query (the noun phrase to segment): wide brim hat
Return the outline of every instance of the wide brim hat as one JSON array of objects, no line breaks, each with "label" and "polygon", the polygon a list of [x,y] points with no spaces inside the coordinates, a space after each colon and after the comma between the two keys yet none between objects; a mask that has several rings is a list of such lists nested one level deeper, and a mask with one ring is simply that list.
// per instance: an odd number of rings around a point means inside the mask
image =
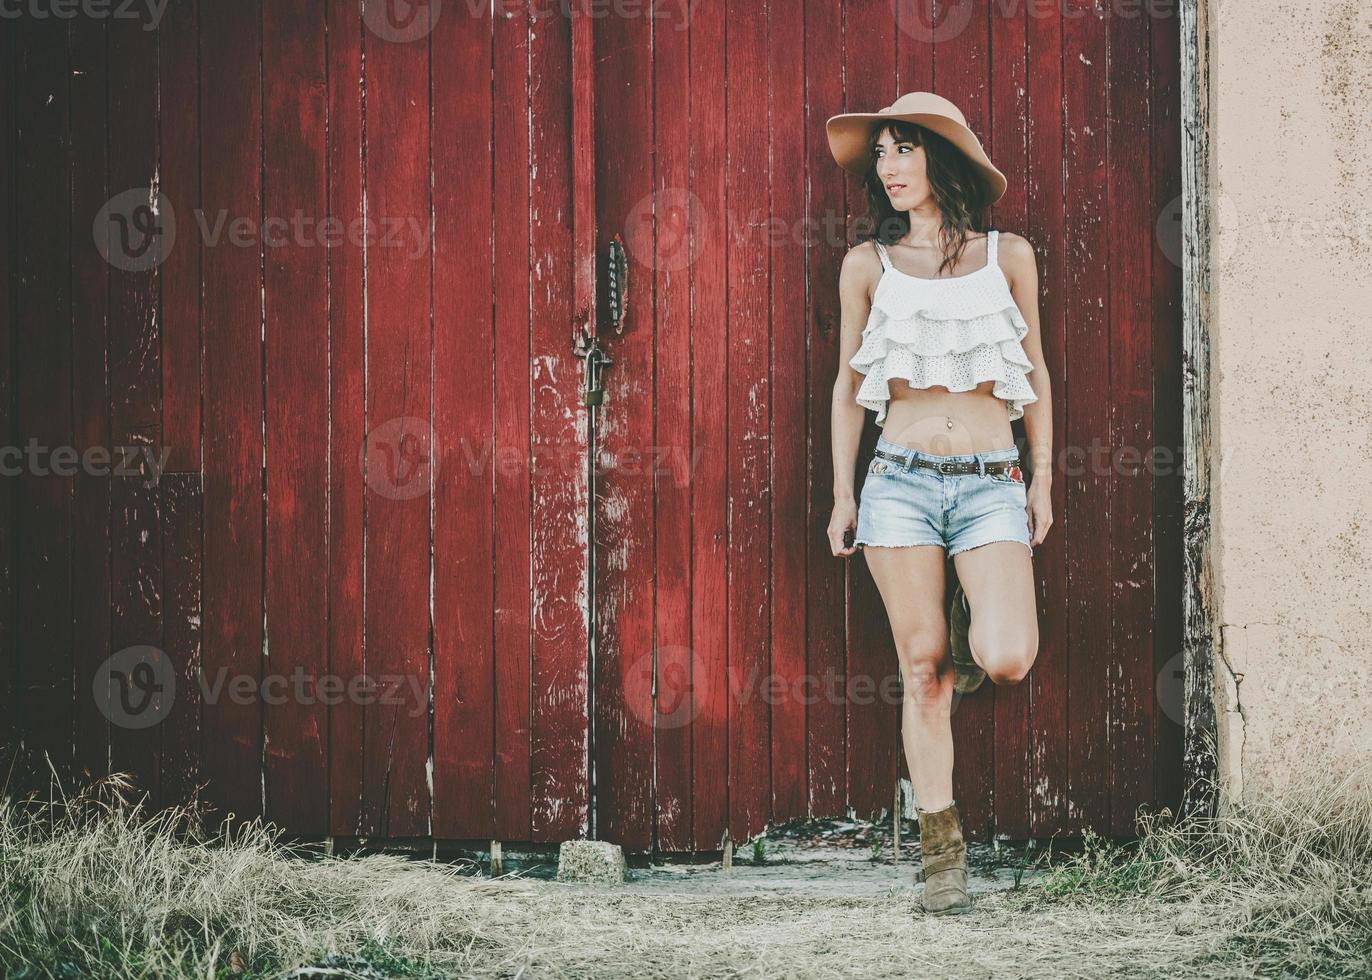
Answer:
[{"label": "wide brim hat", "polygon": [[959,149],[980,174],[987,188],[988,198],[984,203],[991,204],[1004,195],[1008,180],[991,162],[977,137],[967,125],[964,114],[949,100],[931,92],[916,91],[900,96],[893,104],[873,113],[847,113],[831,116],[825,124],[831,154],[840,166],[860,177],[865,175],[872,164],[869,143],[873,130],[893,120],[903,120],[917,124],[942,136]]}]

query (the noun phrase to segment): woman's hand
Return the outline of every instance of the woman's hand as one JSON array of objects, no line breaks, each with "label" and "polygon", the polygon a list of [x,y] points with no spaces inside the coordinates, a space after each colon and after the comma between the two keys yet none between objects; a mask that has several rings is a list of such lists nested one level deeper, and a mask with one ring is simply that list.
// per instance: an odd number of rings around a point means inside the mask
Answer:
[{"label": "woman's hand", "polygon": [[856,531],[857,519],[857,506],[854,500],[849,499],[835,502],[827,532],[828,538],[833,556],[849,556],[857,552],[857,545],[845,545],[845,535],[848,530]]},{"label": "woman's hand", "polygon": [[1051,484],[1034,478],[1027,489],[1027,509],[1032,546],[1041,544],[1053,522],[1051,499]]}]

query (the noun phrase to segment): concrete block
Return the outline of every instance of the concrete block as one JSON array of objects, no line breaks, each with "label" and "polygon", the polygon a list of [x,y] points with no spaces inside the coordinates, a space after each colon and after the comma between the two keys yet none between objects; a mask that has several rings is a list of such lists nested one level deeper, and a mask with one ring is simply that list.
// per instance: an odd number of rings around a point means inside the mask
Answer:
[{"label": "concrete block", "polygon": [[569,881],[599,883],[613,883],[626,881],[627,867],[621,846],[607,842],[591,840],[563,841],[560,846],[557,876],[557,881]]}]

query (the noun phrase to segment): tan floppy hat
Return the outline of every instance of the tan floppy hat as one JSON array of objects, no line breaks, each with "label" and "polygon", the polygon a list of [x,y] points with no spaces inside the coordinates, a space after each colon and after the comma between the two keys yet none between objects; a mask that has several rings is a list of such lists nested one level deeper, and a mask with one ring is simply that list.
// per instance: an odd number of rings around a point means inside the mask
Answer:
[{"label": "tan floppy hat", "polygon": [[916,123],[946,138],[963,153],[981,174],[987,185],[990,196],[986,204],[993,203],[1005,193],[1008,180],[990,161],[977,137],[967,126],[964,114],[950,101],[932,92],[916,91],[901,96],[892,104],[875,113],[848,113],[832,116],[825,122],[830,151],[841,167],[861,177],[871,165],[868,141],[874,127],[895,119]]}]

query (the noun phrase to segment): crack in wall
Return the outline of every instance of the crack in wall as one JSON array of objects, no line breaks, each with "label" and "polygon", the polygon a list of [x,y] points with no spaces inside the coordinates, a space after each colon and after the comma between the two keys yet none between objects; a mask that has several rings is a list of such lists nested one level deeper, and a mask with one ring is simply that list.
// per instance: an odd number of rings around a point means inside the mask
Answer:
[{"label": "crack in wall", "polygon": [[1329,635],[1299,628],[1283,621],[1257,620],[1244,623],[1221,623],[1218,650],[1218,662],[1224,666],[1217,676],[1220,686],[1217,696],[1217,706],[1223,709],[1223,742],[1221,768],[1229,789],[1225,796],[1241,798],[1245,763],[1244,753],[1247,743],[1247,726],[1250,720],[1242,702],[1242,686],[1248,663],[1248,630],[1254,627],[1280,631],[1298,643],[1326,643],[1352,660],[1354,655],[1345,645]]},{"label": "crack in wall", "polygon": [[[1245,767],[1246,728],[1248,720],[1241,701],[1241,686],[1244,676],[1245,659],[1235,656],[1235,648],[1246,640],[1246,625],[1221,623],[1217,648],[1219,662],[1223,665],[1221,691],[1223,703],[1215,705],[1222,708],[1219,756],[1220,777],[1226,788],[1222,795],[1231,800],[1241,800],[1243,793],[1243,775]],[[1243,641],[1239,640],[1232,630],[1244,630]]]}]

